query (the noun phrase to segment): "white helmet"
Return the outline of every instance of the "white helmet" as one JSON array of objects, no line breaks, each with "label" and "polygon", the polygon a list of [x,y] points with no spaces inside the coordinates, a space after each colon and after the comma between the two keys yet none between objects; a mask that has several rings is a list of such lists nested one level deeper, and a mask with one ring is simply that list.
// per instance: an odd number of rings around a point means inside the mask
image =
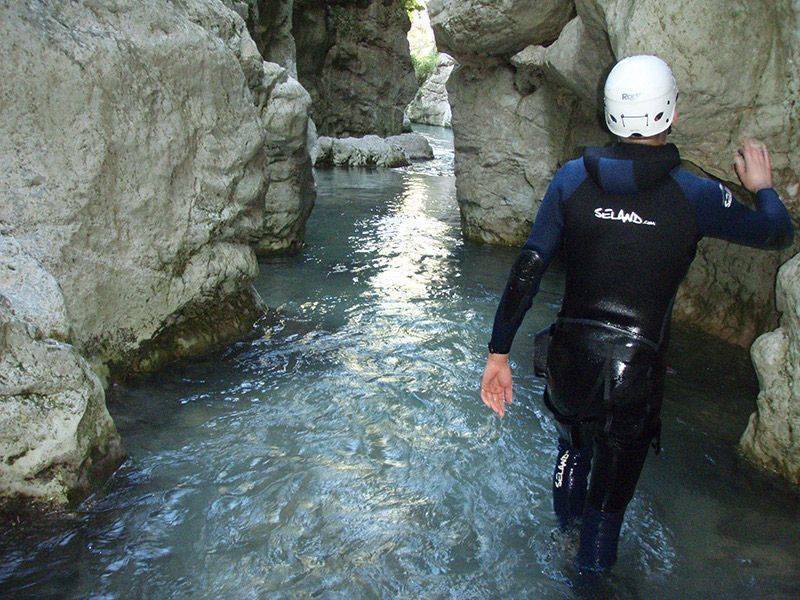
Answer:
[{"label": "white helmet", "polygon": [[606,80],[604,93],[605,99],[605,117],[608,128],[615,135],[626,138],[636,134],[646,137],[653,136],[666,130],[672,125],[678,93],[676,82],[668,64],[656,56],[646,55],[638,55],[622,59],[613,67]]}]

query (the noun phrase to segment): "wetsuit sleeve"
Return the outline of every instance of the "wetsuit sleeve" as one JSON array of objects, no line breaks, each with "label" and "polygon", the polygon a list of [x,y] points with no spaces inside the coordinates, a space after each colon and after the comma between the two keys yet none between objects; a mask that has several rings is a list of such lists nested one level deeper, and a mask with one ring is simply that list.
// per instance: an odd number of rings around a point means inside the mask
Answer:
[{"label": "wetsuit sleeve", "polygon": [[695,207],[699,231],[700,235],[722,239],[738,244],[757,248],[778,250],[789,247],[793,240],[793,227],[790,215],[774,188],[762,189],[756,194],[757,210],[751,209],[737,200],[729,189],[719,182],[694,176],[687,173],[678,177],[679,181]]},{"label": "wetsuit sleeve", "polygon": [[495,316],[492,334],[489,344],[489,352],[505,354],[509,352],[515,335],[538,290],[542,275],[560,247],[564,222],[562,203],[564,197],[565,179],[569,178],[562,169],[556,174],[547,191],[540,206],[529,236],[512,268]]}]

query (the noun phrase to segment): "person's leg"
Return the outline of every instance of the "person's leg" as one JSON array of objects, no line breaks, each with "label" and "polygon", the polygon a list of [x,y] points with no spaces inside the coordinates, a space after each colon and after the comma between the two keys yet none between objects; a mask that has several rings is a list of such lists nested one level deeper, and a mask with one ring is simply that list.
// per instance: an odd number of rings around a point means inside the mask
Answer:
[{"label": "person's leg", "polygon": [[664,377],[657,369],[617,371],[617,385],[612,416],[606,427],[596,436],[594,447],[594,461],[591,473],[586,509],[582,522],[581,536],[577,562],[582,569],[597,571],[607,571],[616,563],[619,535],[626,508],[633,497],[651,442],[660,430],[661,385]]},{"label": "person's leg", "polygon": [[567,529],[574,525],[583,515],[592,460],[595,424],[589,432],[583,419],[590,411],[593,401],[589,393],[598,374],[602,358],[590,351],[595,328],[574,328],[568,330],[560,329],[553,335],[548,354],[548,380],[544,395],[544,403],[553,414],[558,432],[558,452],[553,473],[553,509],[562,528]]},{"label": "person's leg", "polygon": [[578,555],[577,559],[580,568],[603,571],[610,569],[616,562],[619,536],[626,508],[633,496],[637,482],[641,473],[649,447],[649,438],[631,447],[617,447],[604,436],[600,436],[595,446],[595,463],[591,474],[586,509],[583,517]]},{"label": "person's leg", "polygon": [[567,529],[575,525],[576,521],[583,516],[586,502],[588,482],[593,453],[592,436],[582,435],[579,426],[556,423],[559,432],[558,443],[558,451],[553,478],[553,508],[562,528]]}]

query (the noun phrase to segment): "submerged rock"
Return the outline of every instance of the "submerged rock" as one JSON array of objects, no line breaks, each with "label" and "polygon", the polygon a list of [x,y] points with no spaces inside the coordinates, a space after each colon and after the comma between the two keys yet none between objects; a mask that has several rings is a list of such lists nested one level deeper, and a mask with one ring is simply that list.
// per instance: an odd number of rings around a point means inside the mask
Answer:
[{"label": "submerged rock", "polygon": [[40,505],[62,505],[87,493],[93,479],[103,477],[116,467],[122,456],[119,438],[105,404],[102,384],[88,364],[66,340],[69,332],[63,296],[55,279],[11,237],[0,234],[0,512],[27,509]]},{"label": "submerged rock", "polygon": [[781,323],[778,329],[760,336],[751,347],[751,355],[758,377],[761,390],[757,399],[757,411],[752,414],[747,428],[741,440],[741,450],[746,457],[764,468],[784,477],[795,484],[800,485],[800,253],[780,268],[776,292],[778,308],[782,313]]},{"label": "submerged rock", "polygon": [[406,115],[410,122],[446,127],[451,127],[451,110],[447,94],[446,83],[456,63],[453,58],[444,53],[439,53],[436,68],[419,88],[414,98],[406,109]]},{"label": "submerged rock", "polygon": [[409,165],[410,161],[402,147],[376,135],[369,135],[361,137],[335,138],[323,136],[318,139],[318,143],[314,156],[314,166],[380,167],[396,167]]}]

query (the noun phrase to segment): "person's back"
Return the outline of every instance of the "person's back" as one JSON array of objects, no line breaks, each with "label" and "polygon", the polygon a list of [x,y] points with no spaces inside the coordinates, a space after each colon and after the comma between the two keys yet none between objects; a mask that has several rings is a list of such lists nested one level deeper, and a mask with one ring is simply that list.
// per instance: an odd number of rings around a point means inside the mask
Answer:
[{"label": "person's back", "polygon": [[677,147],[666,143],[666,136],[676,118],[677,88],[667,65],[655,57],[624,58],[612,71],[606,85],[606,121],[610,130],[624,140],[605,148],[587,148],[582,157],[567,163],[555,176],[539,210],[531,233],[514,265],[496,316],[480,394],[485,403],[502,416],[505,403],[511,401],[511,374],[506,360],[512,341],[551,258],[563,247],[566,271],[565,291],[559,317],[553,327],[547,358],[545,402],[554,414],[559,432],[559,452],[554,475],[554,508],[564,528],[581,522],[580,568],[609,569],[616,559],[616,546],[624,511],[632,496],[651,441],[659,435],[666,347],[673,299],[694,257],[698,241],[708,235],[759,248],[783,248],[792,242],[792,227],[789,215],[772,187],[768,151],[749,140],[734,161],[744,186],[756,193],[759,210],[753,211],[735,200],[729,190],[720,183],[693,175],[682,167]]},{"label": "person's back", "polygon": [[669,175],[679,164],[678,152],[674,146],[651,147],[628,144],[617,144],[609,148],[590,148],[578,162],[586,175],[582,183],[562,206],[565,239],[566,285],[561,315],[570,318],[585,318],[608,322],[633,330],[658,342],[669,312],[669,305],[694,256],[698,237],[690,204]]}]

